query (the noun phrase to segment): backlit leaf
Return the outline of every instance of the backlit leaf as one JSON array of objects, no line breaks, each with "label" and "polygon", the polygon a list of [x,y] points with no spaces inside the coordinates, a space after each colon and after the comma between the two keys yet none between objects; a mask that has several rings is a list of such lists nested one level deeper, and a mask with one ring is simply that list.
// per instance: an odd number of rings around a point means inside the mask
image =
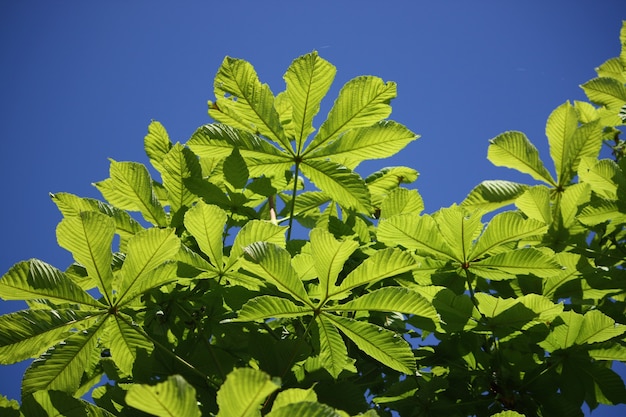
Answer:
[{"label": "backlit leaf", "polygon": [[315,321],[318,327],[320,342],[320,359],[325,369],[329,372],[332,377],[336,379],[342,371],[346,370],[350,372],[356,372],[354,365],[354,360],[349,357],[346,346],[341,336],[336,328],[331,321],[320,315]]},{"label": "backlit leaf", "polygon": [[175,417],[182,416],[189,417],[200,416],[201,412],[197,404],[195,388],[191,385],[180,375],[170,375],[166,381],[158,383],[152,386],[145,384],[135,384],[131,386],[126,395],[125,400],[127,404],[135,408],[153,415],[161,417]]},{"label": "backlit leaf", "polygon": [[280,388],[280,380],[276,379],[270,379],[270,376],[259,370],[248,368],[238,368],[228,374],[226,380],[220,389],[217,394],[217,403],[219,410],[217,417],[256,417],[261,415],[260,409],[267,396]]}]

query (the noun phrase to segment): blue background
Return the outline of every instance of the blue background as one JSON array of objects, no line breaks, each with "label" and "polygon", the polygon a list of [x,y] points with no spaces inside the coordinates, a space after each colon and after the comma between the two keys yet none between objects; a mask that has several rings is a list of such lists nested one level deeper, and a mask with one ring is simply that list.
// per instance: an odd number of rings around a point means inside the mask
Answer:
[{"label": "blue background", "polygon": [[[423,136],[394,159],[363,164],[359,170],[364,176],[387,165],[408,165],[422,174],[414,185],[424,197],[427,213],[462,200],[472,188],[484,179],[533,180],[493,166],[486,159],[488,140],[507,130],[523,130],[540,150],[545,164],[552,170],[545,137],[545,121],[552,110],[567,100],[585,100],[579,85],[595,76],[594,68],[620,52],[618,37],[626,6],[623,1],[357,1],[154,1],[4,1],[0,2],[0,185],[3,232],[0,236],[0,273],[6,272],[15,262],[36,257],[63,269],[72,262],[71,255],[56,244],[55,228],[61,217],[47,193],[65,191],[82,196],[101,198],[92,183],[108,177],[109,158],[147,163],[142,141],[152,118],[163,123],[173,141],[185,142],[197,126],[209,122],[206,101],[213,98],[212,81],[224,55],[247,59],[276,94],[284,89],[283,73],[293,59],[314,49],[338,68],[336,80],[321,113],[320,121],[343,83],[356,76],[370,73],[398,83],[398,98],[394,100],[392,118]],[[19,381],[26,364],[0,366],[0,392],[10,398],[19,398]],[[626,405],[595,410],[593,416],[623,415]],[[23,303],[0,301],[0,314],[23,308]],[[626,376],[626,367],[619,362],[614,369]]]}]

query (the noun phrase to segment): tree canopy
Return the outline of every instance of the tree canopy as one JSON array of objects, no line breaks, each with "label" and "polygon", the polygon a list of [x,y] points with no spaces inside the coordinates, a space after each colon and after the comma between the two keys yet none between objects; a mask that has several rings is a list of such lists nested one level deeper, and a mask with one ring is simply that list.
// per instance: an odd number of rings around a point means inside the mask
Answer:
[{"label": "tree canopy", "polygon": [[[186,143],[172,143],[164,126],[153,120],[143,141],[151,168],[137,162],[111,160],[109,177],[95,184],[103,201],[60,192],[50,196],[64,217],[56,229],[58,244],[72,253],[75,262],[63,271],[36,258],[17,263],[0,278],[0,298],[27,301],[28,309],[0,316],[0,364],[35,359],[23,376],[21,403],[0,396],[0,410],[7,416],[295,416],[582,416],[581,408],[626,402],[625,382],[611,369],[614,362],[626,362],[626,162],[620,128],[626,123],[626,22],[621,32],[622,53],[597,67],[598,77],[582,85],[589,101],[564,102],[549,115],[545,126],[552,164],[546,166],[533,143],[522,132],[506,131],[491,140],[487,157],[492,163],[530,175],[528,184],[496,179],[481,182],[459,203],[428,214],[418,191],[409,187],[419,176],[411,167],[391,166],[363,176],[357,169],[362,161],[391,157],[420,136],[389,118],[397,85],[373,76],[356,77],[344,84],[325,120],[316,127],[313,121],[334,79],[335,67],[315,52],[296,58],[284,74],[286,89],[275,95],[247,61],[226,56],[214,79],[214,99],[207,104],[213,123],[199,127]],[[603,143],[611,147],[612,158],[600,158]]]}]

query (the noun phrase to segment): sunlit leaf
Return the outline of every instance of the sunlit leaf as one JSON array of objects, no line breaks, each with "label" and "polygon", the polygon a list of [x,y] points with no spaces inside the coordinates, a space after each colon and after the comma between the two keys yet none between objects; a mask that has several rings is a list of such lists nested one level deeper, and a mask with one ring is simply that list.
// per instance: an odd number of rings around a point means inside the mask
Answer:
[{"label": "sunlit leaf", "polygon": [[606,77],[599,77],[591,80],[581,85],[589,100],[597,104],[614,109],[618,109],[626,103],[626,88],[623,83],[615,79]]},{"label": "sunlit leaf", "polygon": [[70,336],[70,330],[80,327],[89,326],[104,312],[98,311],[81,311],[66,309],[59,310],[35,309],[28,309],[0,316],[0,364],[10,364],[38,356],[43,353],[46,349]]},{"label": "sunlit leaf", "polygon": [[163,227],[167,225],[167,221],[165,213],[152,187],[152,181],[148,172],[145,166],[141,164],[133,162],[118,162],[111,159],[110,172],[110,178],[95,184],[95,185],[109,203],[122,209],[141,212],[145,219],[154,225]]},{"label": "sunlit leaf", "polygon": [[244,60],[226,57],[219,69],[214,82],[214,91],[217,101],[209,107],[209,115],[216,120],[224,122],[235,127],[253,132],[258,132],[268,138],[280,144],[287,150],[291,150],[290,144],[284,133],[278,114],[274,107],[274,97],[268,85],[260,82],[252,65]]},{"label": "sunlit leaf", "polygon": [[313,256],[315,260],[314,266],[318,276],[322,297],[327,298],[332,289],[335,285],[339,274],[343,268],[345,263],[350,256],[359,246],[358,242],[351,240],[337,241],[331,233],[326,230],[319,228],[315,228],[310,232],[311,250]]},{"label": "sunlit leaf", "polygon": [[153,415],[161,417],[174,417],[183,416],[187,417],[200,416],[201,412],[197,404],[195,388],[191,385],[180,375],[172,375],[165,381],[152,386],[145,384],[136,384],[130,387],[126,395],[125,400],[127,404],[135,408]]},{"label": "sunlit leaf", "polygon": [[160,173],[164,172],[161,162],[165,156],[170,150],[173,147],[168,134],[162,123],[153,120],[148,127],[148,133],[144,138],[144,149],[152,164]]},{"label": "sunlit leaf", "polygon": [[287,88],[286,93],[292,107],[291,114],[291,122],[294,128],[295,139],[298,153],[302,151],[306,139],[314,130],[312,124],[314,116],[319,112],[320,103],[332,84],[336,71],[335,67],[327,61],[321,58],[316,51],[302,56],[293,61],[284,76]]},{"label": "sunlit leaf", "polygon": [[541,185],[529,188],[520,196],[515,200],[515,204],[527,217],[544,223],[545,224],[551,224],[552,218],[550,200],[550,190],[545,186]]},{"label": "sunlit leaf", "polygon": [[340,373],[346,370],[353,373],[357,371],[354,365],[354,360],[349,357],[346,346],[341,336],[335,326],[326,318],[321,314],[315,321],[318,326],[318,330],[320,341],[320,360],[324,367],[330,374],[336,380]]},{"label": "sunlit leaf", "polygon": [[304,306],[297,305],[285,298],[270,296],[259,296],[247,301],[239,312],[236,319],[229,319],[228,322],[233,321],[256,321],[271,318],[275,318],[296,317],[304,315],[309,315],[313,314],[312,308]]},{"label": "sunlit leaf", "polygon": [[488,279],[497,280],[512,279],[521,274],[531,274],[545,278],[559,274],[563,268],[552,257],[547,255],[543,252],[533,248],[523,248],[517,250],[502,252],[477,262],[470,263],[470,270],[478,275]]},{"label": "sunlit leaf", "polygon": [[301,165],[302,171],[316,186],[327,194],[335,201],[344,207],[349,208],[353,208],[364,212],[369,213],[370,209],[370,203],[369,192],[363,180],[359,175],[343,166],[330,161],[320,160],[306,160]]},{"label": "sunlit leaf", "polygon": [[494,165],[508,167],[530,175],[535,179],[551,185],[556,186],[555,182],[541,160],[536,148],[523,133],[519,132],[511,131],[502,134],[491,140],[488,150],[488,158]]},{"label": "sunlit leaf", "polygon": [[219,269],[222,267],[223,247],[223,239],[224,229],[227,218],[226,212],[220,208],[214,205],[209,205],[199,200],[185,215],[184,222],[186,228],[195,239],[203,253],[207,255],[213,266]]},{"label": "sunlit leaf", "polygon": [[367,354],[385,365],[393,369],[406,374],[413,375],[416,371],[415,359],[410,346],[401,336],[391,331],[372,324],[355,320],[348,318],[324,313],[324,318],[329,320],[336,327],[349,338],[362,350]]},{"label": "sunlit leaf", "polygon": [[400,214],[420,214],[424,209],[424,203],[420,195],[417,190],[410,190],[402,188],[398,188],[393,191],[382,201],[380,214],[380,218],[388,218]]},{"label": "sunlit leaf", "polygon": [[113,273],[111,268],[112,258],[111,246],[115,230],[114,220],[104,214],[97,212],[84,212],[77,216],[65,218],[57,226],[57,238],[59,245],[70,251],[77,262],[86,268],[88,275],[95,280],[101,293],[110,301],[109,297],[112,292]]},{"label": "sunlit leaf", "polygon": [[527,185],[503,180],[485,180],[473,189],[470,192],[460,205],[470,210],[476,210],[484,212],[489,212],[512,203],[529,187]]},{"label": "sunlit leaf", "polygon": [[123,314],[119,314],[108,321],[108,332],[107,339],[111,354],[112,359],[123,372],[130,375],[137,358],[139,351],[146,353],[150,353],[153,348],[153,344],[137,328],[136,324],[132,325],[132,318]]},{"label": "sunlit leaf", "polygon": [[322,145],[338,138],[341,133],[355,128],[370,126],[387,117],[391,112],[390,101],[396,97],[396,84],[392,82],[385,83],[381,78],[370,76],[361,76],[351,80],[343,86],[335,103],[328,115],[327,119],[321,126],[317,134],[306,149],[305,154],[312,151]]},{"label": "sunlit leaf", "polygon": [[228,374],[225,382],[217,393],[217,402],[219,409],[218,417],[255,417],[261,415],[260,409],[267,396],[280,388],[280,381],[276,379],[270,379],[270,376],[259,370],[247,368],[239,368]]},{"label": "sunlit leaf", "polygon": [[187,185],[187,181],[191,178],[198,179],[202,178],[201,168],[196,155],[188,148],[176,143],[161,160],[163,183],[168,195],[168,201],[171,207],[171,213],[174,214],[184,207],[190,207],[197,198],[195,194],[191,192]]}]

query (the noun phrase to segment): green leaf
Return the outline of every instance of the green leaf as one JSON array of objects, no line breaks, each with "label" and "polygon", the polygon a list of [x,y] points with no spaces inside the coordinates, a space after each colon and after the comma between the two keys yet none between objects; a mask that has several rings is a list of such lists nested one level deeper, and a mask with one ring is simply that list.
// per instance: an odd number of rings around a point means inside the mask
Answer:
[{"label": "green leaf", "polygon": [[272,379],[262,371],[248,368],[238,368],[228,374],[224,383],[217,394],[217,402],[219,409],[217,417],[255,417],[261,415],[260,409],[266,397],[275,391],[280,388],[280,380],[276,379]]},{"label": "green leaf", "polygon": [[325,146],[318,148],[308,155],[308,159],[330,159],[339,162],[348,161],[347,165],[353,167],[366,160],[387,158],[396,154],[411,142],[420,137],[404,126],[393,121],[384,120],[370,126],[349,130],[339,138]]},{"label": "green leaf", "polygon": [[369,311],[396,312],[415,315],[433,320],[435,322],[439,322],[439,316],[436,310],[428,300],[420,294],[407,288],[395,287],[384,287],[364,295],[340,305],[335,305],[327,307],[329,311]]},{"label": "green leaf", "polygon": [[315,402],[306,401],[306,402],[293,403],[279,408],[267,414],[267,417],[290,417],[294,416],[303,417],[344,417],[346,414],[341,414],[327,405]]},{"label": "green leaf", "polygon": [[200,157],[213,158],[225,158],[229,156],[234,148],[238,149],[241,155],[245,160],[251,176],[255,177],[264,175],[270,177],[283,175],[285,170],[289,170],[294,163],[291,156],[263,139],[249,132],[225,125],[219,124],[209,124],[198,128],[187,143],[190,149]]},{"label": "green leaf", "polygon": [[589,184],[593,192],[604,198],[615,200],[617,199],[617,191],[618,185],[625,185],[624,177],[618,165],[614,161],[607,159],[597,161],[595,158],[583,158],[580,163],[578,173],[580,181]]},{"label": "green leaf", "polygon": [[66,339],[50,349],[39,358],[35,360],[25,372],[22,383],[22,396],[41,390],[59,390],[72,394],[78,389],[82,375],[85,370],[92,351],[96,346],[104,320],[92,327],[76,332]]},{"label": "green leaf", "polygon": [[170,375],[167,380],[152,386],[145,384],[135,384],[131,386],[126,395],[125,400],[127,404],[135,408],[159,417],[176,417],[183,416],[187,417],[202,416],[197,404],[196,392],[193,386],[186,382],[182,376],[178,375]]},{"label": "green leaf", "polygon": [[481,277],[493,280],[515,279],[518,275],[531,274],[545,278],[557,275],[562,271],[562,267],[550,256],[539,250],[532,248],[524,248],[500,253],[477,262],[470,263],[470,270]]},{"label": "green leaf", "polygon": [[319,111],[321,101],[328,91],[333,81],[336,71],[335,67],[327,61],[319,57],[316,51],[300,57],[293,61],[284,76],[286,84],[286,94],[292,107],[291,116],[291,122],[294,128],[294,132],[298,155],[302,150],[306,139],[314,130],[312,123],[314,117]]},{"label": "green leaf", "polygon": [[343,86],[326,120],[321,126],[318,133],[313,139],[305,151],[305,155],[317,148],[339,137],[343,132],[360,127],[368,127],[389,116],[391,110],[390,101],[396,97],[396,84],[392,82],[385,83],[381,78],[370,76],[361,76],[351,80]]},{"label": "green leaf", "polygon": [[201,179],[202,175],[201,168],[196,155],[189,149],[177,143],[169,151],[161,160],[162,170],[163,184],[167,192],[172,215],[184,207],[190,207],[197,198],[195,194],[190,191],[186,184],[189,179]]},{"label": "green leaf", "polygon": [[224,229],[227,219],[227,215],[225,211],[214,205],[209,205],[199,200],[194,206],[186,212],[184,219],[184,224],[187,229],[195,239],[202,252],[208,256],[210,261],[214,267],[221,269],[223,266],[222,260],[223,256],[223,241]]},{"label": "green leaf", "polygon": [[236,319],[227,319],[226,322],[245,321],[258,321],[270,318],[279,318],[296,317],[306,315],[312,315],[313,311],[310,307],[297,305],[285,298],[270,296],[258,296],[246,302],[238,313]]},{"label": "green leaf", "polygon": [[339,287],[331,291],[331,295],[346,293],[359,286],[367,284],[373,284],[383,279],[399,275],[406,272],[416,269],[418,265],[413,257],[405,251],[394,248],[387,248],[377,251],[364,261],[356,268],[348,274]]},{"label": "green leaf", "polygon": [[165,270],[161,268],[160,273],[152,273],[158,268],[162,266],[167,262],[174,260],[180,249],[180,242],[173,229],[160,229],[152,228],[140,233],[131,239],[128,244],[128,252],[121,270],[121,282],[119,288],[119,302],[146,290],[161,285],[165,282],[176,279],[176,275],[169,275],[175,270],[170,267]]},{"label": "green leaf", "polygon": [[607,341],[615,337],[620,336],[626,332],[626,325],[618,324],[611,318],[597,310],[589,310],[584,316],[573,311],[568,311],[561,314],[558,319],[554,321],[552,331],[540,345],[545,349],[550,352],[560,349],[565,349],[574,345],[592,344]]},{"label": "green leaf", "polygon": [[332,322],[335,327],[336,327],[356,344],[363,352],[387,366],[397,371],[410,375],[414,375],[416,371],[415,359],[410,346],[401,336],[391,331],[372,324],[330,314],[322,313],[324,317]]},{"label": "green leaf", "polygon": [[152,187],[152,181],[148,172],[145,166],[141,164],[133,162],[117,162],[111,159],[110,172],[110,178],[95,184],[106,200],[113,205],[125,210],[135,211],[139,211],[147,221],[157,226],[165,227],[167,224],[167,219],[164,211]]},{"label": "green leaf", "polygon": [[410,190],[403,188],[398,188],[388,194],[388,195],[382,202],[381,207],[380,218],[387,218],[401,214],[420,214],[424,209],[424,203],[421,196],[417,190]]},{"label": "green leaf", "polygon": [[569,174],[572,168],[571,165],[572,161],[570,157],[570,146],[571,140],[578,126],[578,116],[576,111],[569,101],[563,104],[553,111],[549,117],[546,126],[546,133],[550,148],[550,154],[554,162],[559,183],[562,185],[571,178]]},{"label": "green leaf", "polygon": [[315,260],[315,268],[319,282],[322,298],[326,299],[329,295],[331,291],[331,287],[335,287],[337,279],[346,262],[351,255],[359,246],[358,242],[351,240],[337,241],[331,233],[324,229],[316,228],[310,232],[311,250],[313,256]]},{"label": "green leaf", "polygon": [[127,304],[137,297],[152,289],[160,287],[168,283],[178,280],[177,271],[177,262],[171,260],[163,263],[154,269],[143,271],[139,274],[140,279],[130,279],[129,282],[132,282],[129,287],[121,288],[120,291],[122,294],[118,299],[116,305],[122,305]]},{"label": "green leaf", "polygon": [[292,404],[303,402],[317,402],[317,396],[312,386],[310,389],[293,388],[287,389],[278,393],[273,403],[272,408],[272,412],[282,407]]},{"label": "green leaf", "polygon": [[550,200],[550,191],[548,187],[541,185],[529,188],[520,196],[515,201],[516,207],[524,213],[529,218],[548,224],[552,223],[552,218]]},{"label": "green leaf", "polygon": [[113,417],[113,414],[86,401],[76,398],[66,393],[59,391],[38,391],[24,398],[21,410],[24,416],[33,417],[64,416],[62,417]]},{"label": "green leaf", "polygon": [[356,373],[357,371],[354,365],[354,360],[349,357],[346,346],[339,332],[332,322],[322,315],[318,315],[315,322],[317,324],[320,341],[320,358],[321,362],[324,367],[334,379],[338,378],[339,374],[345,370],[349,372]]},{"label": "green leaf", "polygon": [[136,362],[138,354],[140,350],[147,354],[152,353],[153,346],[152,342],[147,339],[140,330],[137,329],[137,324],[132,324],[132,318],[119,312],[118,314],[107,321],[108,327],[107,344],[110,349],[112,359],[120,369],[123,372],[128,375],[132,374],[133,367]]},{"label": "green leaf", "polygon": [[371,211],[370,206],[370,199],[369,192],[363,180],[358,174],[343,166],[330,161],[320,160],[305,160],[300,166],[303,173],[321,190],[330,196],[337,203],[346,208],[352,208],[362,212],[368,213]]},{"label": "green leaf", "polygon": [[15,264],[0,280],[0,297],[6,300],[29,300],[43,298],[59,303],[77,303],[100,308],[104,305],[96,300],[72,281],[62,272],[50,265],[35,259]]},{"label": "green leaf", "polygon": [[229,257],[229,268],[232,268],[236,263],[239,257],[243,256],[245,247],[253,243],[261,241],[277,245],[283,249],[286,245],[285,231],[288,227],[276,225],[268,221],[258,220],[251,220],[244,225],[238,233],[234,240]]},{"label": "green leaf", "polygon": [[463,207],[454,205],[447,208],[443,208],[433,215],[438,227],[440,233],[456,260],[463,263],[468,260],[468,255],[472,247],[472,243],[478,236],[482,228],[481,217],[476,213],[470,213]]},{"label": "green leaf", "polygon": [[626,88],[623,83],[615,79],[606,77],[599,77],[591,80],[581,85],[589,100],[597,104],[613,109],[618,109],[626,103]]},{"label": "green leaf", "polygon": [[383,200],[387,197],[388,193],[396,189],[402,184],[408,184],[416,181],[419,175],[417,171],[411,168],[399,166],[400,167],[388,167],[375,172],[367,177],[365,181],[371,195],[372,205],[379,208]]},{"label": "green leaf", "polygon": [[77,263],[85,267],[89,276],[96,281],[98,288],[110,304],[111,300],[113,275],[111,267],[112,261],[111,246],[115,231],[115,225],[113,220],[104,214],[97,212],[84,212],[77,216],[65,218],[57,226],[57,239],[60,246],[70,251]]},{"label": "green leaf", "polygon": [[473,189],[470,192],[461,204],[461,206],[466,208],[471,211],[475,210],[483,212],[489,212],[513,203],[528,187],[527,185],[503,180],[485,180]]},{"label": "green leaf", "polygon": [[491,140],[488,150],[488,158],[495,166],[502,166],[515,169],[523,173],[531,175],[534,179],[545,182],[553,186],[557,185],[539,157],[538,151],[523,133],[519,132],[511,131],[502,134]]},{"label": "green leaf", "polygon": [[252,65],[244,60],[226,57],[219,69],[214,82],[214,91],[216,98],[216,103],[210,106],[209,115],[216,120],[224,122],[235,127],[253,132],[257,132],[280,144],[287,150],[291,150],[290,144],[284,133],[278,114],[274,107],[274,97],[268,85],[260,82]]},{"label": "green leaf", "polygon": [[434,219],[428,215],[417,216],[413,214],[402,214],[386,219],[380,220],[377,232],[378,240],[390,246],[401,246],[411,250],[416,250],[421,253],[440,259],[444,259],[457,260],[455,255],[441,235]]},{"label": "green leaf", "polygon": [[88,326],[103,313],[96,311],[79,311],[68,309],[49,310],[45,309],[28,309],[0,316],[0,364],[12,364],[30,358],[36,357],[43,353],[47,348],[63,340],[70,335],[70,330],[79,327]]},{"label": "green leaf", "polygon": [[515,242],[521,240],[543,235],[547,230],[547,224],[530,218],[526,219],[516,212],[502,212],[493,217],[471,251],[470,258],[477,259],[489,254],[494,254],[509,250],[508,243]]},{"label": "green leaf", "polygon": [[166,154],[170,151],[172,145],[167,132],[163,125],[159,122],[153,120],[148,127],[148,133],[144,138],[144,149],[152,164],[161,174],[165,171],[161,163]]},{"label": "green leaf", "polygon": [[236,189],[243,189],[248,181],[249,177],[249,172],[245,161],[237,148],[233,148],[232,152],[224,161],[223,169],[226,180]]},{"label": "green leaf", "polygon": [[126,241],[144,228],[125,211],[116,207],[109,205],[95,199],[87,198],[81,198],[72,194],[66,193],[56,193],[51,195],[52,200],[57,206],[65,218],[67,217],[79,216],[81,212],[90,211],[100,212],[109,216],[114,220],[116,231],[121,236],[120,247],[121,252],[126,250]]},{"label": "green leaf", "polygon": [[245,265],[246,269],[274,285],[280,290],[287,293],[306,304],[311,306],[311,302],[305,289],[296,272],[291,265],[291,256],[286,250],[274,244],[266,242],[256,242],[246,247],[244,251],[246,255],[246,259],[251,261]]}]

